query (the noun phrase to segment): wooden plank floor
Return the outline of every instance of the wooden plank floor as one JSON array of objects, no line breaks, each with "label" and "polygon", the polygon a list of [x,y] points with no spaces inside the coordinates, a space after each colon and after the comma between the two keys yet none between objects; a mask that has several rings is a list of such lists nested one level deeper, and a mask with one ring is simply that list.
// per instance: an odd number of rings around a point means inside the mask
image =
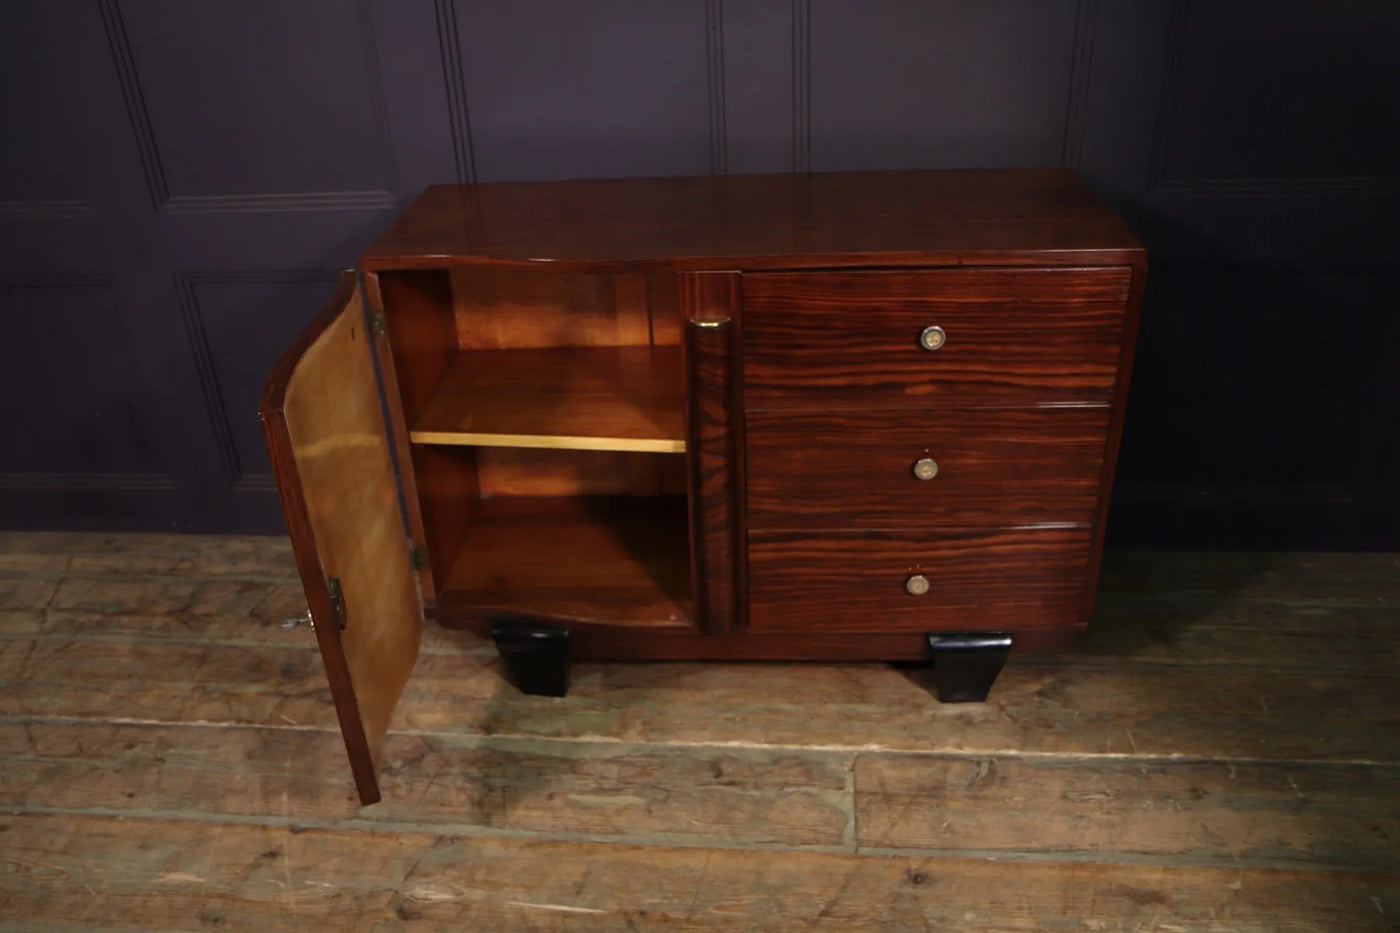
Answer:
[{"label": "wooden plank floor", "polygon": [[1092,640],[1073,653],[1014,659],[986,705],[938,706],[917,678],[881,665],[580,664],[569,699],[525,698],[506,685],[490,645],[432,627],[386,752],[383,804],[358,808],[310,631],[278,626],[304,608],[286,543],[270,539],[0,533],[0,931],[159,930],[824,930],[1363,931],[1400,929],[1400,555],[1110,554]]}]

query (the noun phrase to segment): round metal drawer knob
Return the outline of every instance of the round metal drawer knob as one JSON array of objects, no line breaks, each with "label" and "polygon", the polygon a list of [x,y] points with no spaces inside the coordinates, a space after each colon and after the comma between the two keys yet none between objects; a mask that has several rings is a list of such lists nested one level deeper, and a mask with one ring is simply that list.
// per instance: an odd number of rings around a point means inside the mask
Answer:
[{"label": "round metal drawer knob", "polygon": [[930,588],[930,582],[924,575],[918,574],[909,577],[906,581],[905,586],[906,591],[912,595],[918,596],[926,594]]},{"label": "round metal drawer knob", "polygon": [[941,327],[934,325],[925,328],[920,332],[919,343],[925,349],[931,351],[940,349],[946,343],[946,333]]},{"label": "round metal drawer knob", "polygon": [[913,466],[913,474],[918,480],[927,481],[935,478],[938,474],[939,468],[937,462],[931,458],[925,457],[916,461]]}]

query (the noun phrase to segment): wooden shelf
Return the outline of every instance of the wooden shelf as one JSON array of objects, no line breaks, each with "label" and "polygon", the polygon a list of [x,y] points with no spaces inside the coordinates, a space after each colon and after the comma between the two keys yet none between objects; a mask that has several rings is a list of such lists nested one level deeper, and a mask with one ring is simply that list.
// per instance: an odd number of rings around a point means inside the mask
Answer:
[{"label": "wooden shelf", "polygon": [[433,614],[439,617],[476,617],[493,613],[524,613],[567,620],[642,627],[690,626],[693,616],[686,505],[684,496],[626,497],[499,497],[481,501]]},{"label": "wooden shelf", "polygon": [[485,350],[463,350],[455,355],[409,435],[415,443],[427,444],[684,453],[683,364],[679,346],[636,346]]}]

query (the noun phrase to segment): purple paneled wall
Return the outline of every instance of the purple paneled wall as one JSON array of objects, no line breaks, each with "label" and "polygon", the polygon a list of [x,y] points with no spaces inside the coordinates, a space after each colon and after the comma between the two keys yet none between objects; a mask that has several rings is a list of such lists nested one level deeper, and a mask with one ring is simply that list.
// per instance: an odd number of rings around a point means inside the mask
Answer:
[{"label": "purple paneled wall", "polygon": [[1142,544],[1400,547],[1400,314],[1400,57],[1400,5],[1383,2],[1124,0],[693,0],[689,2],[486,0],[6,0],[0,7],[0,362],[5,409],[0,461],[0,527],[279,531],[281,522],[255,420],[260,381],[281,349],[317,311],[336,274],[427,183],[768,171],[1069,165],[1098,186],[1148,242],[1153,265],[1113,519],[1114,540]]}]

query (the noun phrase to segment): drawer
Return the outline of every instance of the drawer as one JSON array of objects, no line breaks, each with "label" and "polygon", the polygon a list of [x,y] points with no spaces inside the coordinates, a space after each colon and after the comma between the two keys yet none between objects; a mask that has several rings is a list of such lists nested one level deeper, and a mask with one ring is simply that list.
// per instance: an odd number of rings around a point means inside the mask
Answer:
[{"label": "drawer", "polygon": [[[776,529],[886,528],[1091,522],[1099,491],[1109,416],[1108,408],[1045,408],[1037,409],[972,409],[845,411],[822,414],[755,412],[746,416],[748,525],[751,530]],[[915,463],[921,463],[920,473],[935,472],[928,480],[916,476]]]},{"label": "drawer", "polygon": [[[825,272],[746,274],[743,280],[742,322],[745,405],[751,409],[917,407],[946,404],[1022,404],[1030,402],[1109,400],[1114,387],[1131,272],[1127,267],[1039,269],[950,269],[910,272]],[[927,331],[930,347],[926,349],[920,338]]]},{"label": "drawer", "polygon": [[[1091,533],[1084,527],[955,531],[933,535],[921,532],[871,532],[825,535],[753,531],[749,537],[749,625],[754,632],[892,632],[936,630],[1028,629],[1067,626],[1079,622],[1087,578]],[[916,573],[928,580],[928,592],[912,596],[905,585]]]}]

